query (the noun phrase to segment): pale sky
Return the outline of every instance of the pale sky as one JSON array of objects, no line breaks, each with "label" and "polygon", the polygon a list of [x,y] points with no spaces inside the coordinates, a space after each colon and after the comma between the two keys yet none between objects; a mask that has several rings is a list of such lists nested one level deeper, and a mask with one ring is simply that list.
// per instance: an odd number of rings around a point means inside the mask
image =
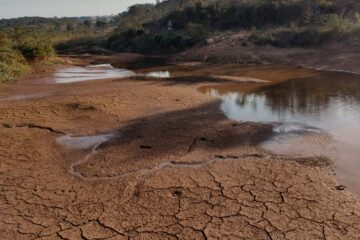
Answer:
[{"label": "pale sky", "polygon": [[155,3],[155,0],[0,0],[0,19],[5,18],[11,18],[27,16],[53,17],[55,16],[59,17],[68,16],[89,16],[106,15],[117,14],[125,10],[131,5],[139,3]]}]

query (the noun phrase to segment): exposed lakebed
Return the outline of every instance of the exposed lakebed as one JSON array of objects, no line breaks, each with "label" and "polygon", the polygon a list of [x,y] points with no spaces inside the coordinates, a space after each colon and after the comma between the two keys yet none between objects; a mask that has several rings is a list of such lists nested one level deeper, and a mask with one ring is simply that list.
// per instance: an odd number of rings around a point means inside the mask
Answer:
[{"label": "exposed lakebed", "polygon": [[[335,161],[338,180],[353,191],[360,192],[360,130],[360,76],[348,73],[319,71],[301,68],[290,68],[274,66],[264,66],[243,68],[235,66],[216,66],[209,68],[209,66],[167,66],[151,68],[143,70],[139,73],[125,69],[118,69],[109,64],[83,66],[62,69],[54,74],[55,83],[69,83],[81,81],[134,77],[138,76],[153,78],[172,78],[173,73],[177,76],[192,77],[227,76],[218,80],[231,79],[227,82],[237,82],[232,78],[260,79],[269,81],[256,81],[252,83],[226,84],[200,87],[199,91],[215,98],[221,99],[220,109],[226,117],[232,120],[242,122],[261,122],[273,124],[275,135],[271,140],[263,143],[263,147],[276,153],[283,154],[310,156],[319,155],[329,157]],[[80,145],[91,142],[91,146],[106,142],[109,138],[103,139],[101,135],[100,143],[98,138],[61,139],[64,145],[73,144],[72,140],[80,140]]]},{"label": "exposed lakebed", "polygon": [[[360,76],[346,73],[315,71],[311,74],[306,76],[297,76],[286,81],[261,84],[254,84],[250,86],[236,85],[224,85],[201,87],[199,91],[222,100],[220,110],[230,119],[236,121],[264,122],[274,124],[275,136],[262,145],[269,150],[282,154],[315,155],[323,155],[335,160],[336,173],[340,182],[356,192],[360,192]],[[276,75],[267,72],[269,76],[276,79]],[[252,73],[256,75],[256,69]]]},{"label": "exposed lakebed", "polygon": [[[201,67],[197,65],[188,71],[189,67],[167,66],[137,70],[142,73],[169,71],[172,77],[168,79],[150,78],[133,78],[89,81],[80,83],[58,84],[40,79],[44,74],[49,79],[52,75],[45,73],[28,80],[2,86],[0,94],[6,96],[46,93],[46,97],[0,101],[1,115],[0,129],[2,138],[0,142],[2,198],[1,214],[10,220],[0,226],[4,238],[11,239],[18,237],[35,238],[43,236],[54,238],[129,238],[151,238],[176,237],[183,239],[221,238],[225,236],[253,239],[287,238],[322,239],[334,237],[340,239],[357,239],[359,235],[360,205],[356,196],[342,190],[328,173],[328,159],[317,157],[304,158],[295,156],[274,154],[263,149],[262,144],[273,135],[271,125],[258,123],[238,123],[227,120],[218,108],[222,101],[196,92],[196,88],[208,84],[221,84],[225,89],[232,83],[252,78],[270,80],[275,84],[294,78],[284,73],[296,73],[297,69],[282,70],[272,75],[277,70],[269,66],[265,73],[258,65],[251,74],[238,66],[227,66],[215,65]],[[276,134],[273,140],[292,134],[307,137],[317,151],[318,135],[326,137],[328,131],[303,123],[281,128],[282,123],[274,123],[277,131],[285,134]],[[231,86],[231,92],[250,93],[261,87],[268,87],[270,83],[238,83],[239,88]],[[227,94],[218,88],[219,97]],[[290,143],[290,149],[301,145]]]}]

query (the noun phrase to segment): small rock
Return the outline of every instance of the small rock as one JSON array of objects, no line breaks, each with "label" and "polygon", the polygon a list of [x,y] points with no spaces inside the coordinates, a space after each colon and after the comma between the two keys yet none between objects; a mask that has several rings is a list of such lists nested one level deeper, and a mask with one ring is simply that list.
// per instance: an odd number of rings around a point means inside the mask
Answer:
[{"label": "small rock", "polygon": [[94,106],[86,105],[79,103],[72,103],[67,105],[69,106],[69,107],[76,110],[80,110],[93,111],[97,109]]},{"label": "small rock", "polygon": [[154,147],[147,145],[140,145],[139,147],[142,149],[151,149]]},{"label": "small rock", "polygon": [[175,197],[180,197],[182,194],[183,193],[179,190],[175,190],[174,189],[173,194]]},{"label": "small rock", "polygon": [[208,38],[207,41],[208,44],[210,44],[214,42],[214,39],[212,38]]},{"label": "small rock", "polygon": [[5,128],[12,128],[10,124],[4,123],[1,125]]},{"label": "small rock", "polygon": [[346,189],[346,186],[343,185],[339,185],[335,187],[337,189],[335,190],[342,191]]}]

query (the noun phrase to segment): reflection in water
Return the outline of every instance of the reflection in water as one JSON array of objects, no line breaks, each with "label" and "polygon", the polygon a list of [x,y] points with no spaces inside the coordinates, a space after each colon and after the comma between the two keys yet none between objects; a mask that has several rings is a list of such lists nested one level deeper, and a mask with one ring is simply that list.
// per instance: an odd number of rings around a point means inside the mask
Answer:
[{"label": "reflection in water", "polygon": [[236,121],[263,122],[267,122],[274,123],[274,131],[280,133],[310,132],[314,132],[319,131],[319,129],[298,121],[292,119],[291,113],[284,111],[280,113],[271,109],[267,107],[266,97],[262,95],[239,93],[235,92],[231,92],[224,95],[220,95],[216,89],[209,89],[208,95],[222,99],[222,102],[220,106],[221,111],[230,119]]},{"label": "reflection in water", "polygon": [[92,65],[85,67],[74,67],[66,68],[62,69],[55,73],[55,83],[69,83],[85,81],[94,80],[104,79],[117,78],[124,78],[134,76],[135,72],[123,69],[118,69],[114,68],[109,64],[102,64],[98,65]]},{"label": "reflection in water", "polygon": [[170,78],[171,76],[170,72],[168,71],[158,71],[156,72],[152,72],[145,74],[147,77],[164,78]]},{"label": "reflection in water", "polygon": [[[113,67],[109,64],[100,64],[98,65],[91,65],[84,67],[75,67],[65,68],[58,71],[54,75],[56,83],[69,83],[85,81],[105,79],[118,78],[123,78],[132,77],[138,75],[134,72],[129,70],[123,69],[118,69]],[[150,72],[143,75],[154,78],[170,78],[171,76],[170,71],[158,71],[154,72]]]},{"label": "reflection in water", "polygon": [[234,91],[230,89],[220,91],[215,87],[207,89],[206,94],[222,99],[221,110],[229,119],[237,121],[270,122],[275,123],[275,130],[281,134],[277,136],[270,142],[266,143],[265,147],[282,152],[302,154],[305,148],[313,154],[324,154],[321,144],[312,138],[308,138],[308,134],[300,134],[318,132],[320,136],[322,130],[330,134],[336,143],[336,155],[332,150],[327,153],[336,160],[337,174],[340,180],[350,188],[360,193],[360,147],[360,76],[351,74],[322,72],[310,77],[295,79],[283,82],[271,84],[264,84],[249,91]]},{"label": "reflection in water", "polygon": [[86,136],[80,137],[62,136],[57,139],[58,143],[67,147],[75,149],[86,149],[95,148],[104,143],[110,140],[113,136],[113,134],[103,134],[105,135],[100,135]]}]

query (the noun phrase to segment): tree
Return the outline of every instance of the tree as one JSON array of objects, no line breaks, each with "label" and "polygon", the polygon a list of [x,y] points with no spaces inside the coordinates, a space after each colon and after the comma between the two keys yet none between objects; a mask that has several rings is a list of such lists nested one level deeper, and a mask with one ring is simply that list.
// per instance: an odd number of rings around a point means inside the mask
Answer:
[{"label": "tree", "polygon": [[73,31],[74,29],[74,25],[72,23],[68,23],[66,26],[66,30],[69,32]]},{"label": "tree", "polygon": [[90,28],[92,25],[91,21],[89,20],[85,20],[84,23],[83,23],[86,28]]},{"label": "tree", "polygon": [[96,25],[97,28],[103,28],[107,26],[107,22],[103,20],[97,20]]}]

